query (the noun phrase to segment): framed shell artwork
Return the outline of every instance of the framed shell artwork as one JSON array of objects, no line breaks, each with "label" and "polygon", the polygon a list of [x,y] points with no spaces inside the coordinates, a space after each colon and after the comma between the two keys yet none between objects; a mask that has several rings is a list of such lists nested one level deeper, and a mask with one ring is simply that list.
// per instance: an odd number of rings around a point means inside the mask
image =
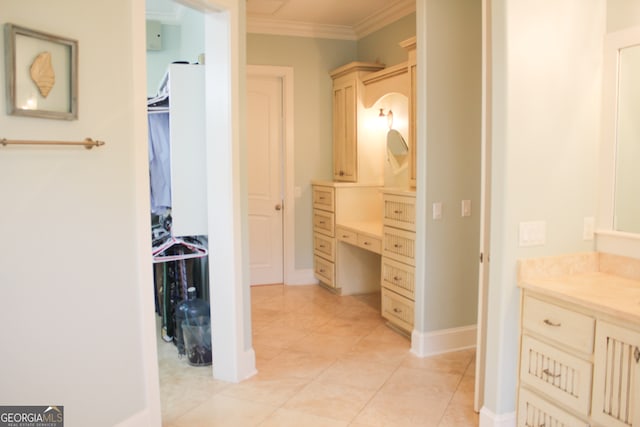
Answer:
[{"label": "framed shell artwork", "polygon": [[5,27],[5,50],[7,113],[13,115],[53,119],[75,120],[78,116],[78,42],[73,40],[29,29],[8,23]]}]

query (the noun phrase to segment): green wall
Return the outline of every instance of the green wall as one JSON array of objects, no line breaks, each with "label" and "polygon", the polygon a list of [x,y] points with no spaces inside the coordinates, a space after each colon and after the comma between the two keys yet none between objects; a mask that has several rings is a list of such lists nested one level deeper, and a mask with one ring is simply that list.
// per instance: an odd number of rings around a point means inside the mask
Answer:
[{"label": "green wall", "polygon": [[389,66],[403,62],[407,60],[407,54],[406,50],[398,45],[399,42],[407,39],[416,35],[416,14],[412,13],[385,27],[358,40],[357,47],[357,59],[361,61],[374,62],[379,62]]}]

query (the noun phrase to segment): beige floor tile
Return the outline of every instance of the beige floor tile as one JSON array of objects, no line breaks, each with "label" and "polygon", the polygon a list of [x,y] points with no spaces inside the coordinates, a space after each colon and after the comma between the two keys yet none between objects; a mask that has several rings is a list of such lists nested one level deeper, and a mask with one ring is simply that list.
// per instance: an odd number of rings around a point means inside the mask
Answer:
[{"label": "beige floor tile", "polygon": [[376,390],[380,388],[391,376],[397,367],[391,365],[352,359],[347,357],[338,360],[326,370],[318,377],[318,381],[328,383],[341,384],[365,389]]},{"label": "beige floor tile", "polygon": [[434,396],[445,394],[453,395],[462,379],[462,374],[451,374],[418,369],[407,368],[400,366],[391,376],[384,386],[397,385],[409,389],[421,389],[424,393],[428,393]]},{"label": "beige floor tile", "polygon": [[310,379],[298,378],[293,377],[285,378],[274,378],[264,377],[259,374],[251,378],[238,384],[234,384],[222,391],[221,394],[230,397],[278,406],[283,404],[310,382]]},{"label": "beige floor tile", "polygon": [[288,401],[283,407],[287,409],[295,410],[312,414],[344,421],[351,421],[360,411],[375,393],[375,391],[338,384],[329,384],[318,381],[314,381],[308,385],[301,391]]},{"label": "beige floor tile", "polygon": [[420,358],[412,354],[403,362],[402,366],[417,369],[423,369],[436,372],[448,373],[461,375],[465,373],[474,357],[474,350],[465,350],[463,351],[449,353],[428,357]]},{"label": "beige floor tile", "polygon": [[336,361],[336,357],[330,357],[291,350],[287,350],[270,360],[263,363],[259,370],[259,374],[267,378],[272,378],[276,377],[285,378],[291,377],[304,378],[315,378]]},{"label": "beige floor tile", "polygon": [[313,332],[324,325],[333,320],[333,317],[325,314],[310,314],[302,312],[292,312],[288,313],[282,313],[279,318],[272,323],[274,325],[296,329],[309,332]]},{"label": "beige floor tile", "polygon": [[282,348],[289,348],[294,342],[299,341],[308,335],[308,332],[283,326],[276,325],[266,326],[255,333],[253,337],[253,342],[259,349],[261,345],[267,345],[271,347]]},{"label": "beige floor tile", "polygon": [[186,413],[173,422],[176,427],[243,427],[256,426],[263,421],[277,409],[277,407],[265,404],[241,400],[218,394],[210,398],[195,408]]},{"label": "beige floor tile", "polygon": [[345,427],[349,425],[348,422],[297,411],[285,409],[279,409],[258,426],[263,427]]},{"label": "beige floor tile", "polygon": [[405,427],[415,426],[428,427],[436,427],[444,414],[452,394],[434,395],[405,387],[400,388],[395,386],[389,387],[384,386],[357,416],[353,422],[378,427],[384,426]]},{"label": "beige floor tile", "polygon": [[367,319],[354,319],[334,318],[316,329],[315,332],[323,334],[328,334],[342,336],[352,336],[363,337],[368,335],[382,323],[380,319],[375,319],[371,318]]},{"label": "beige floor tile", "polygon": [[290,349],[298,351],[302,351],[314,354],[327,356],[338,357],[351,351],[361,338],[358,336],[342,336],[317,333],[311,333],[302,339],[291,344]]},{"label": "beige floor tile", "polygon": [[352,359],[359,359],[363,361],[369,361],[396,366],[400,365],[410,353],[410,346],[408,342],[397,343],[391,346],[389,343],[365,337],[356,344],[346,356]]},{"label": "beige floor tile", "polygon": [[479,415],[473,409],[473,405],[457,405],[452,403],[448,406],[442,419],[440,422],[439,427],[474,427],[479,425]]}]

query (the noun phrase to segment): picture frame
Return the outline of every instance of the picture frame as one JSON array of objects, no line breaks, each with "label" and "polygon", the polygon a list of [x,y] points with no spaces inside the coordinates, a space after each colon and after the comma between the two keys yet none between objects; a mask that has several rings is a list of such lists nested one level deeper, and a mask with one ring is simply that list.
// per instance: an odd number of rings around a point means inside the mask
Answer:
[{"label": "picture frame", "polygon": [[78,119],[78,41],[38,31],[7,23],[5,27],[5,52],[7,113],[11,115],[51,119],[74,120]]}]

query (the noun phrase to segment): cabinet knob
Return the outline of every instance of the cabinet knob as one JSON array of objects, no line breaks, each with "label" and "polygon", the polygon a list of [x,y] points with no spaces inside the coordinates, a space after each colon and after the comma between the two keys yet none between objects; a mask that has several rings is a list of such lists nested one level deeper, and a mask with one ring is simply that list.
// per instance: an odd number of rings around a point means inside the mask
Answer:
[{"label": "cabinet knob", "polygon": [[402,313],[402,310],[398,308],[394,308],[393,311],[396,313]]},{"label": "cabinet knob", "polygon": [[340,171],[339,174],[339,176],[344,176],[345,175],[344,171]]},{"label": "cabinet knob", "polygon": [[402,248],[402,245],[400,244],[394,244],[394,248]]},{"label": "cabinet knob", "polygon": [[371,245],[371,243],[367,241],[364,241],[363,244],[369,246],[367,245]]},{"label": "cabinet knob", "polygon": [[275,210],[278,211],[282,210],[282,205],[280,204],[276,204],[275,206]]},{"label": "cabinet knob", "polygon": [[393,281],[398,282],[400,281],[400,277],[396,276],[394,276],[393,279]]},{"label": "cabinet knob", "polygon": [[394,210],[393,212],[396,214],[401,214],[404,212],[401,210]]},{"label": "cabinet knob", "polygon": [[636,363],[639,363],[640,361],[640,348],[636,346],[634,352],[634,356]]}]

